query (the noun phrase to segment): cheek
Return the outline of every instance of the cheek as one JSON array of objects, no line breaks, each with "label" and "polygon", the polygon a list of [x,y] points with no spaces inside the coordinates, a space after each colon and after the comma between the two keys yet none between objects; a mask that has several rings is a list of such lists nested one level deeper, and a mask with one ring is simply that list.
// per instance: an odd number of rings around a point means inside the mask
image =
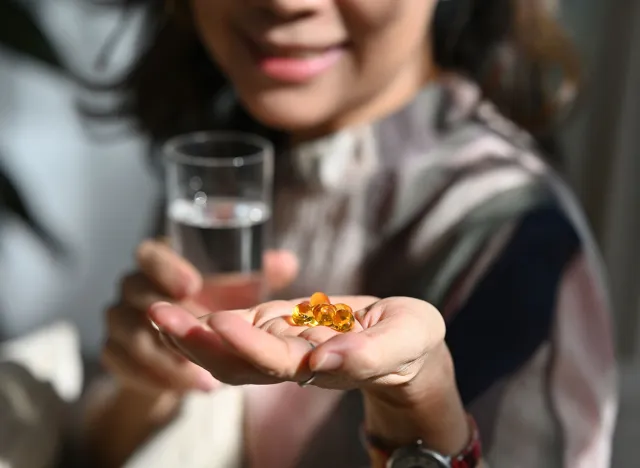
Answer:
[{"label": "cheek", "polygon": [[231,13],[229,2],[231,0],[218,0],[214,1],[206,0],[192,0],[191,3],[194,25],[203,43],[214,59],[222,68],[226,68],[232,56],[232,44],[233,40],[231,32],[229,28]]},{"label": "cheek", "polygon": [[350,32],[350,36],[363,52],[375,57],[377,54],[379,61],[401,62],[415,53],[416,49],[422,49],[427,45],[430,34],[430,27],[437,0],[343,0],[341,4],[345,21]]},{"label": "cheek", "polygon": [[408,76],[415,72],[424,62],[429,45],[430,26],[435,5],[435,0],[343,0],[340,4],[342,9],[341,13],[353,44],[352,78],[359,92],[351,95],[353,99],[358,99],[358,94],[366,97],[376,93],[388,86],[403,75]]}]

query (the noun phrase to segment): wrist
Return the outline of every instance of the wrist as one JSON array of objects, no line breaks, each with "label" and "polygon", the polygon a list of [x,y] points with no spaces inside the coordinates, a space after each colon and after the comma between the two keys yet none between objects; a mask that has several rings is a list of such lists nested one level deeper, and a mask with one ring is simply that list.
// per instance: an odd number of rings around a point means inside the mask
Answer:
[{"label": "wrist", "polygon": [[373,468],[393,467],[392,468],[406,467],[408,463],[412,466],[421,467],[474,468],[479,468],[484,466],[482,462],[482,446],[478,429],[473,417],[470,413],[467,417],[468,423],[468,439],[464,449],[452,454],[446,455],[426,447],[423,440],[419,439],[410,444],[401,447],[390,445],[384,440],[368,432],[363,427],[361,437],[369,451]]},{"label": "wrist", "polygon": [[425,406],[432,400],[435,404],[442,399],[444,395],[448,395],[453,392],[457,393],[457,389],[452,359],[446,344],[443,343],[430,352],[418,366],[413,377],[405,383],[397,385],[375,385],[362,390],[366,400],[376,403],[390,405],[398,409],[404,408],[411,412],[417,407]]},{"label": "wrist", "polygon": [[390,444],[400,446],[413,443],[420,438],[427,447],[446,455],[456,454],[465,447],[469,437],[468,420],[457,389],[452,361],[447,346],[443,345],[427,355],[424,363],[411,381],[399,386],[377,386],[363,391],[365,407],[365,426],[367,431],[385,440]]}]

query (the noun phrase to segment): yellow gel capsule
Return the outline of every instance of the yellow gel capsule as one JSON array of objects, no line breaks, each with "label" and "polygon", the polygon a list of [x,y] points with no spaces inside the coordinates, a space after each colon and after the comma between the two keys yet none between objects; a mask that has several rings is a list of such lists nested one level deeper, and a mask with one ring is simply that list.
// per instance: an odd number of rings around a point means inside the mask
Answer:
[{"label": "yellow gel capsule", "polygon": [[326,304],[330,304],[330,301],[327,295],[321,292],[317,292],[312,295],[310,299],[310,303],[312,307],[315,306]]},{"label": "yellow gel capsule", "polygon": [[333,316],[332,328],[337,331],[341,332],[345,332],[350,331],[353,327],[355,323],[355,319],[353,315],[351,307],[345,304],[336,304],[335,307],[336,310]]},{"label": "yellow gel capsule", "polygon": [[334,306],[330,304],[320,304],[313,307],[313,314],[316,321],[318,325],[323,326],[327,326],[329,327],[333,325],[333,317],[336,310]]},{"label": "yellow gel capsule", "polygon": [[306,301],[296,305],[293,310],[292,319],[295,324],[299,326],[316,326],[317,324],[316,320],[315,320],[312,308],[309,302]]}]

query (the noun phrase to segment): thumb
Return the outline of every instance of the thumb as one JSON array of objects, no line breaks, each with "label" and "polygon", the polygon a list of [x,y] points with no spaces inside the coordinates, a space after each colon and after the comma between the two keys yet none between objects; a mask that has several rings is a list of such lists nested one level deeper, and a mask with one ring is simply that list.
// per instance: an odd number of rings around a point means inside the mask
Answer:
[{"label": "thumb", "polygon": [[264,274],[267,284],[271,291],[277,291],[285,288],[291,284],[297,276],[299,271],[299,263],[297,258],[294,253],[286,250],[270,250],[265,252],[263,259],[263,266]]},{"label": "thumb", "polygon": [[309,365],[313,372],[339,372],[353,381],[362,381],[373,380],[383,376],[388,376],[397,383],[403,383],[413,368],[412,364],[425,356],[440,343],[444,342],[445,327],[442,315],[432,306],[426,302],[411,298],[386,298],[355,314],[365,329],[361,332],[339,334],[318,346],[311,355]]}]

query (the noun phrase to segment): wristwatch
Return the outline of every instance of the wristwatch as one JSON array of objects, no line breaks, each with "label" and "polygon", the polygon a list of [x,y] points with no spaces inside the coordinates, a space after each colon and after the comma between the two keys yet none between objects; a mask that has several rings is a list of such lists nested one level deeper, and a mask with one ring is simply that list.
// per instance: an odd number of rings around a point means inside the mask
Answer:
[{"label": "wristwatch", "polygon": [[470,439],[466,447],[458,454],[454,456],[446,456],[429,449],[419,440],[408,446],[393,448],[376,436],[363,431],[363,436],[367,445],[375,450],[386,459],[386,468],[475,468],[479,466],[482,455],[482,449],[478,429],[473,418],[469,414]]}]

